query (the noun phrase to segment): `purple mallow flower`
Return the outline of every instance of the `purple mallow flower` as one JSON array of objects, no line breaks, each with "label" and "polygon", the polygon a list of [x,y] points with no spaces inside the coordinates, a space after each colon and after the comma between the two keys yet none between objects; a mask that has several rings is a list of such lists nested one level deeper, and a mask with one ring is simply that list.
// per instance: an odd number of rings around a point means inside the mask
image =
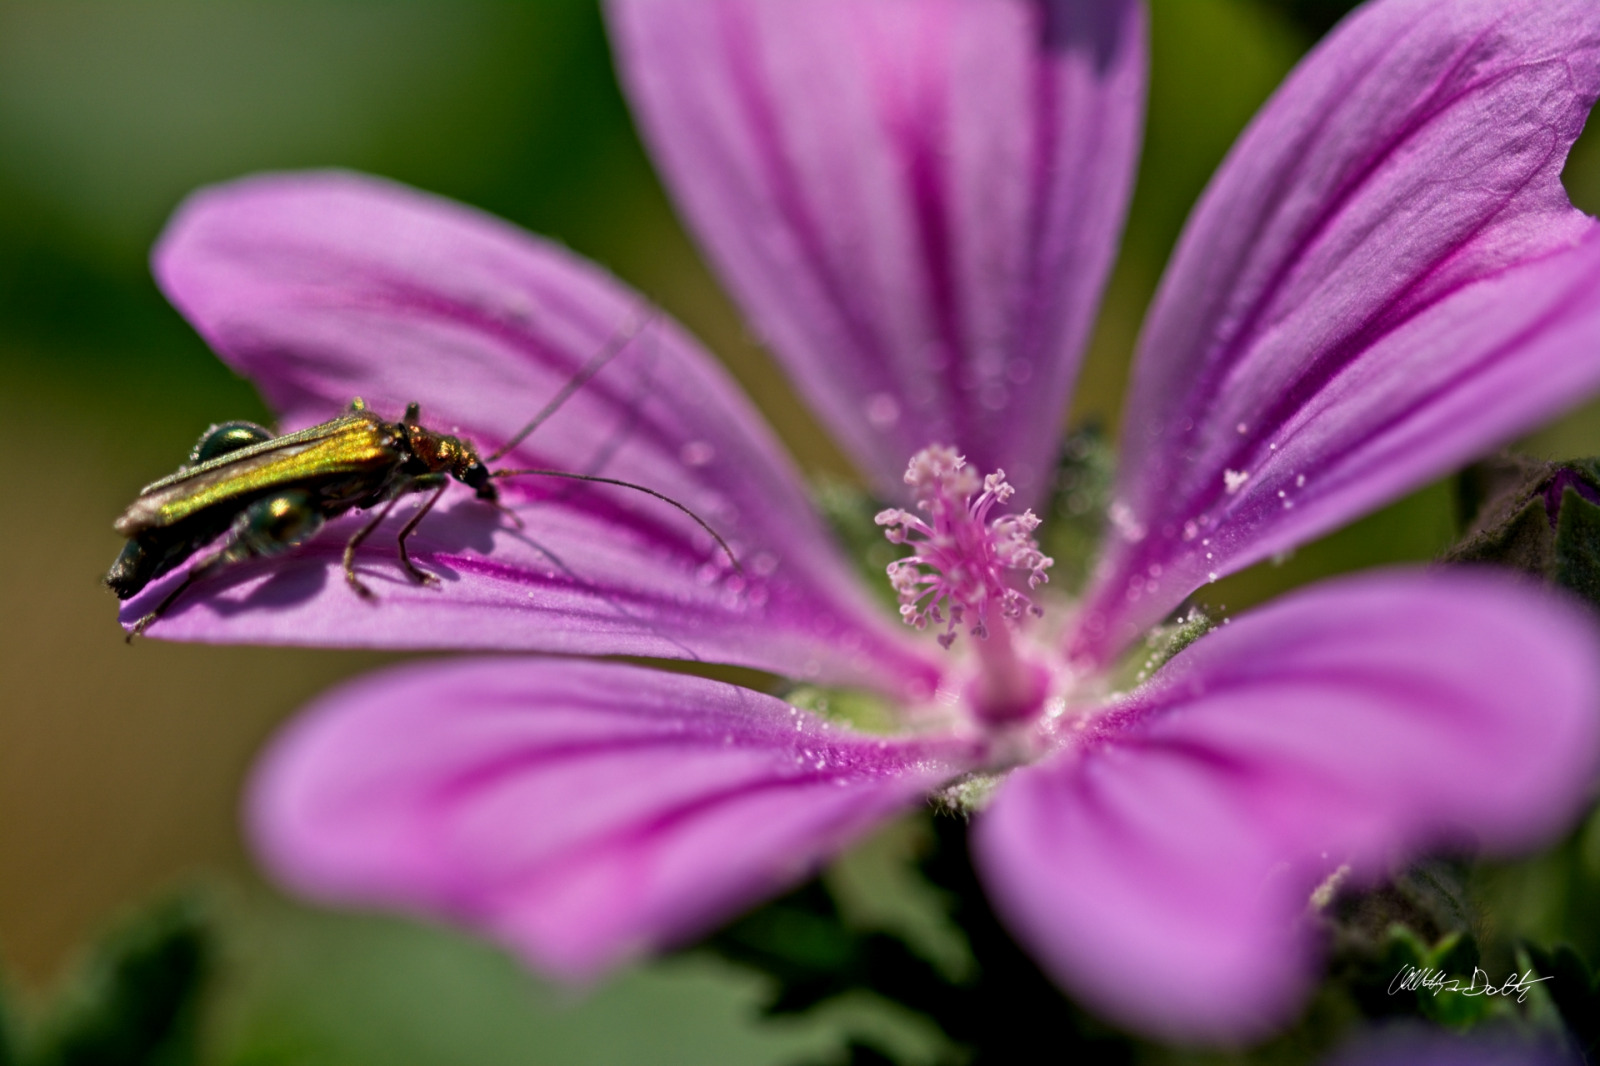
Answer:
[{"label": "purple mallow flower", "polygon": [[[328,694],[272,747],[254,782],[248,817],[261,856],[286,884],[322,900],[394,906],[469,924],[546,970],[581,979],[639,953],[682,942],[803,875],[874,825],[936,792],[975,811],[976,859],[1002,916],[1064,987],[1115,1019],[1167,1037],[1244,1038],[1287,1018],[1311,981],[1313,889],[1376,878],[1405,853],[1441,843],[1523,848],[1561,831],[1590,792],[1600,748],[1600,679],[1593,628],[1577,610],[1499,575],[1395,572],[1323,584],[1231,620],[1137,685],[1118,685],[1127,651],[1199,586],[1338,526],[1572,404],[1600,385],[1600,230],[1565,199],[1559,171],[1600,87],[1600,8],[1582,0],[1385,0],[1362,9],[1314,51],[1252,123],[1195,210],[1154,304],[1138,353],[1108,545],[1082,602],[1054,598],[1029,509],[1046,497],[1064,408],[1132,186],[1145,72],[1144,11],[1134,0],[614,1],[608,10],[625,85],[667,185],[751,322],[890,508],[878,520],[908,554],[889,574],[911,629],[896,624],[852,574],[769,432],[703,349],[601,270],[492,218],[388,183],[343,173],[263,176],[200,193],[178,214],[155,254],[161,285],[229,363],[256,382],[289,428],[326,419],[356,395],[393,416],[415,399],[428,423],[494,449],[608,341],[624,350],[505,462],[604,474],[664,492],[705,517],[734,547],[738,569],[682,514],[624,489],[520,479],[501,483],[525,530],[459,489],[418,530],[412,553],[443,587],[408,584],[381,533],[358,557],[378,604],[350,595],[337,571],[346,519],[287,557],[240,566],[206,582],[150,631],[174,639],[668,657],[758,667],[878,708],[875,733],[730,684],[614,662],[524,657],[412,664]],[[135,620],[169,585],[126,605]]]}]

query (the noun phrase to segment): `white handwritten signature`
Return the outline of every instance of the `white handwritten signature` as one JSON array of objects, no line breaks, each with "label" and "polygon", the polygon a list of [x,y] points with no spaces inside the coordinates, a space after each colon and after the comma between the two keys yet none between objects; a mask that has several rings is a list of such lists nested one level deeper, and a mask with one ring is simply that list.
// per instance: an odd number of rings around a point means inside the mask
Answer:
[{"label": "white handwritten signature", "polygon": [[1552,979],[1548,977],[1534,978],[1532,969],[1523,974],[1513,974],[1498,986],[1490,982],[1487,973],[1475,966],[1471,979],[1465,983],[1458,977],[1452,977],[1435,968],[1423,968],[1407,965],[1398,972],[1388,988],[1389,994],[1405,991],[1430,991],[1436,996],[1441,992],[1452,992],[1471,997],[1516,994],[1518,1003],[1524,1002],[1529,991],[1534,985]]}]

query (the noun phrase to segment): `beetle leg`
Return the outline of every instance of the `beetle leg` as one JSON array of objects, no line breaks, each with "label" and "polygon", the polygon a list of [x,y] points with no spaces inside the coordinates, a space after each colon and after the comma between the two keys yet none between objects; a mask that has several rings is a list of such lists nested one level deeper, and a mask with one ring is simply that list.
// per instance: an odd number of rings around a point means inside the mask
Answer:
[{"label": "beetle leg", "polygon": [[355,575],[354,562],[355,554],[358,548],[364,541],[390,514],[402,493],[397,490],[372,519],[350,538],[344,549],[342,565],[346,580],[351,589],[364,599],[375,599],[375,594]]},{"label": "beetle leg", "polygon": [[135,637],[142,636],[147,628],[165,614],[178,599],[195,583],[224,569],[229,565],[249,557],[251,553],[230,547],[202,563],[191,568],[180,583],[169,592],[152,611],[141,617],[126,634],[125,642],[131,644]]},{"label": "beetle leg", "polygon": [[193,567],[179,584],[149,613],[138,620],[128,634],[128,641],[141,634],[167,611],[176,600],[196,582],[245,559],[276,554],[314,535],[324,525],[324,518],[311,494],[301,490],[286,490],[258,500],[247,507],[234,520],[230,529],[232,540],[226,547],[204,562]]},{"label": "beetle leg", "polygon": [[419,584],[436,585],[440,582],[437,576],[421,570],[413,564],[410,558],[406,542],[421,521],[440,499],[448,485],[448,481],[442,474],[416,478],[411,484],[415,486],[425,487],[427,481],[434,477],[438,477],[438,486],[429,497],[399,531],[397,541],[400,563],[408,575]]},{"label": "beetle leg", "polygon": [[141,636],[149,626],[159,619],[171,606],[196,580],[221,568],[221,557],[220,555],[190,570],[179,584],[151,611],[136,621],[125,637],[125,642],[131,644],[135,638]]}]

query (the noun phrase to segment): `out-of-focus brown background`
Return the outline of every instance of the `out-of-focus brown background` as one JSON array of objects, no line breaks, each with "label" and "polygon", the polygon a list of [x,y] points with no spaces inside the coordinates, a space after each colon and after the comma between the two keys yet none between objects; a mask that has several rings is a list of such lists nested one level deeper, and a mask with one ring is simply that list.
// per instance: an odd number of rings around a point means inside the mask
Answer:
[{"label": "out-of-focus brown background", "polygon": [[[0,958],[27,998],[39,999],[82,945],[120,912],[195,877],[213,885],[241,932],[231,1041],[344,1040],[334,1061],[523,1062],[531,1043],[562,1061],[631,1061],[638,1049],[673,1049],[695,1061],[763,1061],[814,1039],[803,1032],[776,1050],[741,1029],[753,995],[730,976],[673,964],[631,976],[576,1008],[555,992],[528,989],[503,960],[442,935],[298,911],[257,884],[235,826],[236,797],[254,751],[308,696],[386,657],[328,651],[124,644],[113,599],[98,582],[120,545],[109,523],[143,483],[169,471],[211,420],[270,417],[250,390],[212,358],[151,285],[144,259],[166,216],[191,188],[255,170],[337,165],[380,173],[487,208],[601,261],[683,320],[725,358],[808,470],[849,473],[745,334],[673,216],[636,139],[611,74],[599,15],[589,2],[166,2],[143,4],[0,0],[0,450],[8,477],[0,494]],[[1138,319],[1189,206],[1238,130],[1318,32],[1316,5],[1252,0],[1154,0],[1153,87],[1144,162],[1127,238],[1072,418],[1114,426]],[[1330,570],[1431,556],[1451,535],[1449,488],[1437,485],[1275,568],[1262,568],[1215,587],[1214,598],[1235,608]],[[1590,409],[1539,435],[1534,446],[1552,454],[1600,453],[1600,415]],[[1600,142],[1580,146],[1567,180],[1580,204],[1600,204]],[[607,1012],[627,1015],[634,1036],[619,1035]]]}]

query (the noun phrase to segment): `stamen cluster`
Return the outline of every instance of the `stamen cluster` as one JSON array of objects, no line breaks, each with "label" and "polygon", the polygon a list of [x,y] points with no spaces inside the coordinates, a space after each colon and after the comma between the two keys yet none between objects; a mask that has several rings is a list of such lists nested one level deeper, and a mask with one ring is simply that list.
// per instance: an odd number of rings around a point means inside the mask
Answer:
[{"label": "stamen cluster", "polygon": [[948,649],[956,638],[958,626],[970,624],[970,632],[981,640],[988,637],[992,613],[1012,625],[1028,613],[1043,615],[1026,595],[1009,584],[1005,571],[1027,571],[1030,590],[1046,582],[1053,560],[1041,553],[1033,535],[1041,521],[1029,510],[988,521],[989,512],[1015,495],[1002,469],[981,478],[951,446],[931,445],[913,456],[904,478],[926,520],[904,509],[885,509],[874,518],[892,544],[912,544],[915,553],[888,565],[887,574],[898,595],[902,620],[922,630],[931,622],[947,626],[937,640]]}]

